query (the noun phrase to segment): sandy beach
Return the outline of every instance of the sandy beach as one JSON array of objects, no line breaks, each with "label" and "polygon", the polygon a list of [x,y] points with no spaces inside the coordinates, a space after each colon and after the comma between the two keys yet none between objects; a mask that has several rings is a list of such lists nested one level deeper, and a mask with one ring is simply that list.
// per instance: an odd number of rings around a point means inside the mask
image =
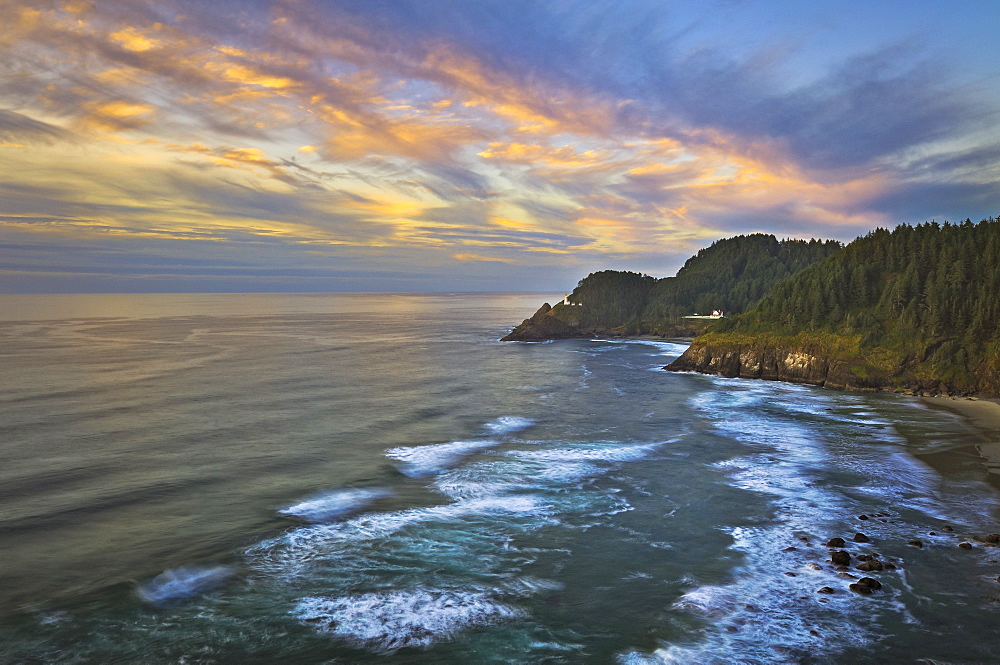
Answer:
[{"label": "sandy beach", "polygon": [[982,434],[982,441],[976,444],[980,454],[984,459],[984,463],[991,473],[1000,475],[1000,400],[992,399],[954,399],[943,397],[922,397],[923,401],[930,406],[950,411],[963,417]]}]

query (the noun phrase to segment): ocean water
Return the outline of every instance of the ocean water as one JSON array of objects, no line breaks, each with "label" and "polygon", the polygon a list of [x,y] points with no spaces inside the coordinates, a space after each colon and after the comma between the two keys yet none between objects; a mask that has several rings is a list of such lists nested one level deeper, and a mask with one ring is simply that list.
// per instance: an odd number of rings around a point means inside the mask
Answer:
[{"label": "ocean water", "polygon": [[[663,372],[684,345],[651,341],[572,340],[535,344],[497,342],[546,298],[539,295],[301,295],[1,296],[0,304],[0,663],[289,664],[376,663],[995,663],[1000,645],[1000,549],[972,538],[1000,531],[998,494],[974,451],[980,436],[956,417],[905,397],[834,392],[803,386]],[[835,569],[826,541],[842,536],[852,557],[873,553],[896,569],[870,573]],[[883,588],[870,596],[850,592],[851,575],[877,577]]]}]

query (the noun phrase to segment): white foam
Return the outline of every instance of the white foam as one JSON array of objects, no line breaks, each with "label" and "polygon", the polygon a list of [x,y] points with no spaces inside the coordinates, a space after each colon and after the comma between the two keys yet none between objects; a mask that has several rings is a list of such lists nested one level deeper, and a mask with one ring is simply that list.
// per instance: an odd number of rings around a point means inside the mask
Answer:
[{"label": "white foam", "polygon": [[865,645],[874,637],[862,621],[852,621],[851,616],[860,615],[854,594],[839,594],[818,598],[811,587],[806,593],[797,588],[796,578],[773,578],[762,583],[755,574],[725,586],[705,586],[690,590],[675,604],[675,608],[694,612],[710,619],[712,624],[703,640],[694,643],[665,645],[651,653],[633,652],[620,655],[617,660],[624,665],[687,664],[771,663],[793,665],[801,662],[806,653],[819,659],[834,653],[845,644]]},{"label": "white foam", "polygon": [[514,492],[533,491],[549,486],[563,488],[568,484],[600,474],[604,469],[592,463],[560,460],[555,463],[533,460],[523,460],[483,462],[452,470],[440,475],[434,484],[437,490],[456,501],[508,495]]},{"label": "white foam", "polygon": [[[499,440],[490,438],[467,441],[456,441],[445,443],[391,448],[385,452],[386,456],[403,463],[399,470],[405,475],[412,477],[422,477],[436,474],[453,465],[470,454],[499,445]],[[531,419],[514,416],[501,416],[485,424],[484,429],[494,436],[509,434],[528,428],[535,422]]]},{"label": "white foam", "polygon": [[331,521],[363,508],[375,500],[386,497],[390,494],[387,490],[366,488],[351,488],[331,491],[319,494],[293,505],[277,511],[281,514],[300,519],[307,522],[316,523]]},{"label": "white foam", "polygon": [[413,590],[371,593],[333,598],[311,597],[300,600],[293,612],[302,621],[311,625],[318,631],[334,635],[356,645],[382,652],[390,652],[409,647],[428,647],[438,642],[450,639],[460,632],[475,626],[484,626],[523,617],[524,613],[519,609],[499,602],[487,592],[418,588]]},{"label": "white foam", "polygon": [[235,570],[226,566],[202,566],[191,565],[165,571],[136,589],[136,593],[143,601],[155,605],[161,605],[198,595],[217,587],[233,576]]},{"label": "white foam", "polygon": [[484,425],[484,427],[493,434],[505,434],[523,430],[534,424],[533,420],[526,418],[514,416],[502,416]]},{"label": "white foam", "polygon": [[250,548],[248,553],[272,560],[288,574],[295,575],[295,564],[313,559],[317,552],[337,541],[352,544],[384,539],[408,527],[429,522],[450,522],[474,516],[490,514],[515,514],[544,515],[547,511],[546,506],[534,496],[516,495],[478,498],[444,505],[361,515],[343,522],[306,526],[291,530],[275,538],[263,542]]},{"label": "white foam", "polygon": [[435,474],[453,465],[463,458],[475,452],[499,445],[497,440],[456,441],[448,443],[419,446],[391,448],[385,452],[386,456],[403,463],[399,470],[405,475],[412,477],[422,477]]},{"label": "white foam", "polygon": [[509,451],[507,455],[518,459],[545,462],[600,461],[611,462],[619,462],[634,461],[644,458],[653,450],[661,445],[659,442],[650,444],[617,444],[594,446],[581,446],[535,450],[525,450]]}]

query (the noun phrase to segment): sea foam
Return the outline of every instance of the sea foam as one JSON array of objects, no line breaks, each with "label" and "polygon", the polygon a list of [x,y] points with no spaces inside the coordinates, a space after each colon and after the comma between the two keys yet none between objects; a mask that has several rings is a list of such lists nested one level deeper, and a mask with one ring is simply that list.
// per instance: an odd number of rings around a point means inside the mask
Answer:
[{"label": "sea foam", "polygon": [[486,439],[474,441],[457,441],[440,444],[433,444],[421,446],[399,447],[389,449],[384,454],[389,458],[401,462],[400,470],[404,475],[415,478],[433,475],[455,464],[463,458],[473,453],[499,445],[499,441]]},{"label": "sea foam", "polygon": [[417,588],[411,590],[361,594],[331,598],[321,597],[307,597],[299,601],[293,612],[301,621],[310,625],[320,632],[337,636],[353,644],[382,652],[390,652],[409,647],[428,647],[438,642],[450,639],[460,632],[475,626],[484,626],[522,617],[524,613],[519,609],[500,602],[488,592]]},{"label": "sea foam", "polygon": [[391,495],[387,490],[368,488],[349,488],[320,493],[291,506],[277,511],[281,514],[299,519],[306,522],[317,523],[332,521],[357,511],[369,505],[373,501]]},{"label": "sea foam", "polygon": [[[479,451],[494,447],[502,442],[496,438],[488,438],[466,441],[453,441],[448,443],[397,447],[389,449],[384,453],[388,458],[401,462],[400,471],[407,476],[417,478],[433,475],[455,465],[465,457]],[[514,416],[502,416],[485,424],[484,429],[493,436],[498,437],[520,431],[529,427],[535,422],[531,419]]]},{"label": "sea foam", "polygon": [[504,434],[511,433],[523,430],[534,424],[533,420],[528,418],[513,416],[501,416],[492,421],[486,423],[484,427],[490,432],[494,434]]}]

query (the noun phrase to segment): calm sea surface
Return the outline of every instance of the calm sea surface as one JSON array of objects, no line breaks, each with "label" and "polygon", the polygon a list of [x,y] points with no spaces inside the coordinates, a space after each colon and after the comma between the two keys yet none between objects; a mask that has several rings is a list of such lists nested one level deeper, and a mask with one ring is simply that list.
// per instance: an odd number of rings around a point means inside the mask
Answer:
[{"label": "calm sea surface", "polygon": [[[685,348],[673,343],[571,340],[539,344],[501,343],[496,340],[546,299],[543,295],[292,295],[0,296],[0,663],[287,664],[380,663],[997,663],[1000,646],[1000,550],[974,540],[970,551],[957,543],[1000,530],[998,495],[975,455],[976,434],[955,417],[902,397],[831,392],[802,386],[667,373],[659,369]],[[826,541],[840,535],[852,556],[874,553],[897,569],[868,573],[884,587],[868,597],[849,592],[847,573],[834,569]],[[872,542],[852,542],[859,531]]]}]

